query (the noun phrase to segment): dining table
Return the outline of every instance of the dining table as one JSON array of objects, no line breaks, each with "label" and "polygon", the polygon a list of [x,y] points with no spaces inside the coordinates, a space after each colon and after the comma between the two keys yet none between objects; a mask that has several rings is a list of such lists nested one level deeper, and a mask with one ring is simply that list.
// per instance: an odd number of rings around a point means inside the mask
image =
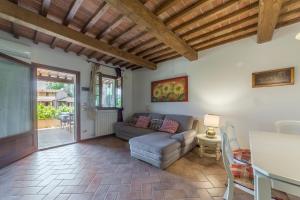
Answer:
[{"label": "dining table", "polygon": [[251,161],[254,172],[254,184],[255,192],[254,190],[255,200],[271,200],[271,191],[274,189],[300,197],[300,134],[289,134],[273,132],[257,131],[250,131],[250,139]]}]

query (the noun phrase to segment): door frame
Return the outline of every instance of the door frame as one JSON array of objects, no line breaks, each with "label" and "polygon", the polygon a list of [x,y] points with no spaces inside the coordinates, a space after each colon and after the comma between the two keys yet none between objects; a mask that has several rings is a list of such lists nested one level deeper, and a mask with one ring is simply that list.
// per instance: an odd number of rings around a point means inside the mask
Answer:
[{"label": "door frame", "polygon": [[[81,123],[80,110],[80,72],[78,71],[56,67],[38,63],[32,62],[33,65],[36,73],[38,67],[39,68],[46,69],[55,71],[68,73],[73,74],[74,74],[76,78],[75,86],[76,100],[75,98],[76,104],[76,129],[75,142],[80,142],[81,140],[81,126],[80,121]],[[67,145],[69,144],[65,144],[63,145],[58,145],[61,146]],[[36,95],[35,101],[37,101],[37,97]],[[37,84],[37,78],[36,80],[36,86]],[[56,146],[52,148],[58,147],[59,146]],[[37,123],[37,119],[36,122]],[[37,128],[37,124],[36,125]],[[49,147],[51,148],[53,147]],[[48,149],[47,147],[46,149]]]},{"label": "door frame", "polygon": [[[32,122],[31,130],[27,132],[21,133],[19,134],[6,137],[0,139],[0,144],[3,143],[15,142],[14,144],[16,145],[15,149],[10,149],[7,147],[8,151],[11,150],[16,150],[12,152],[10,152],[6,155],[4,159],[0,159],[0,168],[4,167],[31,154],[37,151],[38,147],[37,138],[37,130],[36,109],[36,83],[36,71],[32,63],[31,64],[10,56],[2,53],[0,51],[0,59],[19,64],[30,69],[30,80],[31,84],[30,97],[31,118]],[[18,140],[27,139],[31,134],[32,136],[32,143],[33,145],[25,151],[21,149],[18,149]]]}]

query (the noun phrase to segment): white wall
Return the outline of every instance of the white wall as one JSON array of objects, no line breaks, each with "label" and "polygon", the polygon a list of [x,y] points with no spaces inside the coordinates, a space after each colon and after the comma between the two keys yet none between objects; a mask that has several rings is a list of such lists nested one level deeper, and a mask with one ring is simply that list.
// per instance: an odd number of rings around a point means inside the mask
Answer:
[{"label": "white wall", "polygon": [[[68,69],[74,70],[80,72],[80,87],[89,87],[90,73],[91,69],[90,64],[86,62],[86,57],[83,56],[79,57],[74,53],[66,53],[61,49],[56,48],[51,50],[48,45],[41,43],[37,45],[28,39],[22,38],[18,40],[12,37],[13,36],[0,30],[0,38],[5,39],[30,46],[32,53],[32,62]],[[132,79],[131,70],[126,70],[124,78],[124,89],[125,93],[130,95],[124,95],[124,113],[125,117],[132,113],[132,99]],[[92,120],[88,119],[86,111],[81,108],[81,138],[83,139],[90,138],[94,136],[94,124]],[[80,91],[81,97],[80,96],[81,104],[82,105],[87,102],[87,92],[83,91]],[[104,68],[103,70],[110,74],[112,69],[108,68]]]},{"label": "white wall", "polygon": [[[300,30],[300,23],[277,30],[272,41],[264,44],[257,44],[255,36],[211,49],[199,53],[199,60],[190,62],[183,58],[176,59],[159,64],[158,70],[152,71],[144,69],[133,72],[133,103],[135,112],[146,110],[148,106],[152,112],[189,114],[201,118],[207,113],[211,113],[221,115],[224,121],[229,121],[236,126],[241,143],[244,147],[248,145],[248,134],[249,130],[274,130],[273,122],[282,119],[294,119],[300,120],[300,110],[299,106],[300,98],[300,41],[295,40],[295,36]],[[151,81],[179,76],[182,75],[189,75],[189,102],[183,103],[151,103],[150,94],[150,85]],[[251,76],[252,72],[285,67],[289,67],[295,65],[295,78],[296,84],[292,86],[285,86],[265,88],[252,88],[251,81]]]}]

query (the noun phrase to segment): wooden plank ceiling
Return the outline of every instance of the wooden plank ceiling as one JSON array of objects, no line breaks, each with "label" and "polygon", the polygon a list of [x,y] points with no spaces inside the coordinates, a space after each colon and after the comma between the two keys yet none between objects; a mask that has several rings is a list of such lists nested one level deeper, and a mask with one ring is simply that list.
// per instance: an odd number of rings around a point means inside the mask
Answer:
[{"label": "wooden plank ceiling", "polygon": [[[52,48],[60,48],[67,52],[74,52],[79,56],[81,55],[118,66],[133,69],[144,67],[155,69],[157,63],[178,57],[183,56],[190,60],[194,60],[198,57],[196,52],[237,40],[257,34],[257,43],[271,41],[274,29],[294,23],[300,22],[300,0],[179,0],[131,0],[126,3],[120,0],[0,0],[0,29],[10,33],[16,38],[23,37],[31,39],[35,43],[46,43]],[[10,7],[10,11],[4,10]]]}]

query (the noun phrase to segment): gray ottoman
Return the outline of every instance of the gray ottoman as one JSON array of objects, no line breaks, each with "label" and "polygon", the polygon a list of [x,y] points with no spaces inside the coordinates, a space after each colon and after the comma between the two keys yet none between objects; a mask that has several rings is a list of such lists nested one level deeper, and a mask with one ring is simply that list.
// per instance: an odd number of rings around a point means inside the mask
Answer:
[{"label": "gray ottoman", "polygon": [[181,144],[176,139],[172,139],[170,134],[162,132],[155,132],[153,133],[133,138],[129,140],[131,156],[149,163],[159,168],[163,169],[167,167],[180,158],[181,154]]}]

